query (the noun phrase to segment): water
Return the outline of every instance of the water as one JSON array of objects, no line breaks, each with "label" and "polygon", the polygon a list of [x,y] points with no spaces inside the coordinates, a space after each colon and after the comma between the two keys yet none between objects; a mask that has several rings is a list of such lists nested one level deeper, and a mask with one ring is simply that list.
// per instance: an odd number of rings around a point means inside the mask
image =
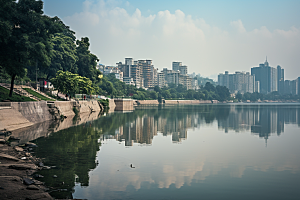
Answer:
[{"label": "water", "polygon": [[[57,166],[50,170],[43,170],[38,172],[46,177],[41,179],[51,188],[51,195],[57,198],[98,199],[269,199],[298,199],[300,195],[300,144],[300,104],[242,104],[230,105],[194,105],[162,107],[140,107],[131,113],[113,113],[88,123],[53,133],[48,137],[40,138],[34,141],[39,146],[35,152],[37,156],[43,158],[46,165]],[[57,174],[57,178],[52,177]]]}]

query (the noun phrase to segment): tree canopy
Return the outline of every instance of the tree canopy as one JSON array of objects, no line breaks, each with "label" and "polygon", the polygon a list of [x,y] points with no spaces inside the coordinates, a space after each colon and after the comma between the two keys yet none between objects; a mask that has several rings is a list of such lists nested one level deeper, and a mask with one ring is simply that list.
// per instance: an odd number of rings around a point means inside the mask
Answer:
[{"label": "tree canopy", "polygon": [[40,0],[20,0],[17,2],[14,0],[1,0],[0,17],[0,22],[1,26],[0,33],[0,64],[11,77],[11,84],[10,97],[12,93],[15,76],[23,77],[25,74],[25,69],[26,65],[38,65],[46,66],[50,65],[51,60],[52,48],[50,41],[52,34],[62,31],[63,25],[62,21],[56,17],[53,18],[43,15],[43,2]]},{"label": "tree canopy", "polygon": [[51,79],[51,81],[55,88],[60,92],[74,96],[76,93],[93,94],[94,94],[95,90],[95,89],[92,84],[92,81],[88,78],[77,75],[79,74],[74,74],[70,72],[66,71],[59,70],[56,74],[56,77]]}]

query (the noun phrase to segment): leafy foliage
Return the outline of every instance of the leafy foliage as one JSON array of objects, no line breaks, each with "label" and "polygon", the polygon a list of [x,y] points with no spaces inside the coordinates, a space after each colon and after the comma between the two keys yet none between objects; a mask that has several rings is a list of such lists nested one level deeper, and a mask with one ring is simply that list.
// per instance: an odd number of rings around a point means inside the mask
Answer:
[{"label": "leafy foliage", "polygon": [[51,18],[43,14],[43,2],[40,0],[37,1],[33,0],[20,0],[17,2],[13,0],[1,0],[0,21],[1,26],[0,33],[0,64],[11,78],[11,82],[10,97],[12,95],[14,80],[16,76],[23,77],[25,74],[25,66],[30,65],[37,65],[38,63],[43,66],[49,66],[51,61],[52,47],[50,40],[51,36],[55,33],[61,31],[63,24],[58,17]]},{"label": "leafy foliage", "polygon": [[56,75],[56,77],[51,79],[51,81],[55,88],[60,92],[74,96],[76,92],[77,93],[92,94],[95,92],[95,88],[92,85],[92,81],[86,77],[82,77],[77,74],[74,74],[70,72],[66,71],[66,72],[59,70]]}]

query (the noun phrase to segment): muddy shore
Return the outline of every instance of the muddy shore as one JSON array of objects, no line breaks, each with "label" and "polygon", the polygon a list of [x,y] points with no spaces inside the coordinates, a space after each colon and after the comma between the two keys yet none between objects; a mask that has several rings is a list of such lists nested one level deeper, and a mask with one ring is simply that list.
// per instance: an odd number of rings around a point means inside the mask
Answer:
[{"label": "muddy shore", "polygon": [[37,180],[33,177],[37,177],[40,175],[34,174],[44,167],[41,160],[32,155],[30,152],[36,145],[32,143],[27,143],[22,145],[13,147],[8,144],[7,138],[0,137],[0,199],[3,200],[9,199],[18,200],[45,200],[54,199],[48,194],[49,189],[44,185],[44,183]]}]

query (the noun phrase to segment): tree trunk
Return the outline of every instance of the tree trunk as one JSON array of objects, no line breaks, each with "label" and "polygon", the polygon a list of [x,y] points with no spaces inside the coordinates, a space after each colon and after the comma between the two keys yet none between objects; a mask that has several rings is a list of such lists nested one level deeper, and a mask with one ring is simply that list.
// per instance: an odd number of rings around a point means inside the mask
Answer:
[{"label": "tree trunk", "polygon": [[14,86],[14,82],[16,75],[17,74],[13,74],[11,78],[11,85],[10,90],[9,97],[12,97],[13,90]]}]

